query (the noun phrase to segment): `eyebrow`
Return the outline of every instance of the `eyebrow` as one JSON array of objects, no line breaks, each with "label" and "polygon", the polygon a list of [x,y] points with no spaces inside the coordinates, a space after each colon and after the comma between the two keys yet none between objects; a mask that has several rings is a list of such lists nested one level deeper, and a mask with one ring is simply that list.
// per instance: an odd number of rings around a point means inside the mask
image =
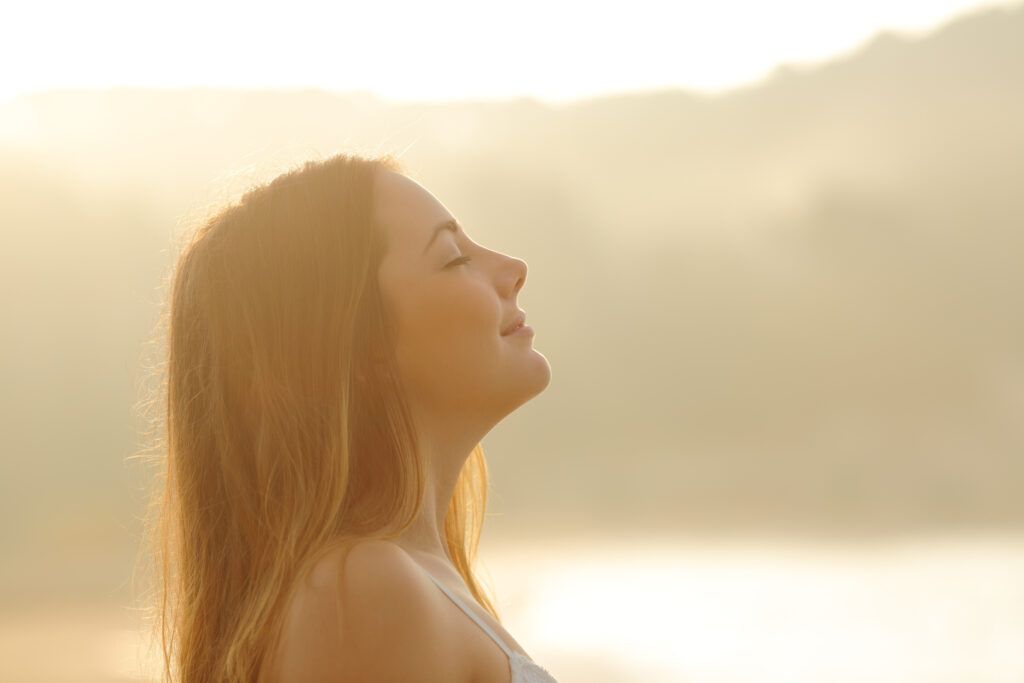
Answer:
[{"label": "eyebrow", "polygon": [[434,227],[430,238],[423,250],[423,254],[425,254],[433,243],[438,235],[445,230],[448,230],[454,233],[458,232],[461,226],[456,219],[450,219]]}]

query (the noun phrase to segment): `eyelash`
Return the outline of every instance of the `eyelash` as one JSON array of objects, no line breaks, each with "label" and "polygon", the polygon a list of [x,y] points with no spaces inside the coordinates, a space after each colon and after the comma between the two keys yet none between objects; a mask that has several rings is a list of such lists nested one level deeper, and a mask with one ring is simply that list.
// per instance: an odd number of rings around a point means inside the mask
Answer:
[{"label": "eyelash", "polygon": [[463,264],[471,261],[471,257],[467,256],[462,256],[448,263],[444,268],[449,268],[454,266]]}]

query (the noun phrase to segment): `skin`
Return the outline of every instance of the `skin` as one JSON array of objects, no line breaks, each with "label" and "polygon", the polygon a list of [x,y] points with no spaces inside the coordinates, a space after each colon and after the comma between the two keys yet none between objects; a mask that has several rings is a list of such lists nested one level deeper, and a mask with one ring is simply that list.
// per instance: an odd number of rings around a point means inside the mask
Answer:
[{"label": "skin", "polygon": [[[346,555],[331,553],[319,561],[290,603],[278,663],[261,681],[456,683],[503,683],[510,680],[510,662],[500,647],[441,592],[424,572],[441,581],[516,651],[529,656],[500,624],[478,605],[455,568],[443,544],[443,520],[460,471],[473,448],[504,417],[549,386],[551,370],[545,357],[534,349],[532,335],[500,336],[519,311],[517,297],[527,278],[526,262],[481,246],[463,232],[442,231],[424,252],[435,226],[454,217],[428,190],[406,176],[382,169],[375,188],[374,209],[378,225],[386,231],[389,247],[377,274],[382,294],[396,321],[398,370],[407,388],[426,470],[426,487],[421,511],[412,526],[396,540],[362,540]],[[452,263],[464,255],[472,258],[467,264]],[[345,565],[344,580],[339,582],[341,562]]]},{"label": "skin", "polygon": [[[419,439],[428,472],[426,496],[420,516],[399,541],[402,547],[426,558],[451,564],[442,541],[443,520],[459,473],[473,448],[499,421],[548,386],[552,372],[546,358],[534,348],[532,335],[500,336],[518,312],[517,296],[527,278],[527,265],[523,260],[485,248],[464,233],[440,232],[424,254],[434,226],[456,217],[434,196],[414,180],[389,170],[378,174],[374,204],[375,215],[390,242],[377,276],[385,301],[396,317],[398,369],[409,390]],[[451,263],[462,255],[473,259],[466,264]]]}]

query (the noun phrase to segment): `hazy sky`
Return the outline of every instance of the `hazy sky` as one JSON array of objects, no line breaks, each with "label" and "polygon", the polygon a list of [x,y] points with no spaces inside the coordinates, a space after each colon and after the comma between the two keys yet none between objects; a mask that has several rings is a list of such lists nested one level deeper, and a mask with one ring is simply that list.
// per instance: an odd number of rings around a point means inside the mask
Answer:
[{"label": "hazy sky", "polygon": [[181,0],[173,4],[118,0],[57,3],[44,0],[21,0],[17,9],[7,8],[0,34],[0,101],[21,93],[60,87],[152,86],[311,87],[338,90],[368,90],[389,99],[499,98],[529,95],[552,103],[607,92],[676,87],[711,93],[758,80],[781,63],[810,63],[853,50],[883,28],[914,34],[928,31],[958,15],[983,6],[1014,6],[1022,0],[717,0],[710,2],[631,0],[627,3],[537,0],[489,3],[480,0],[386,1],[352,3],[293,0],[272,3]]}]

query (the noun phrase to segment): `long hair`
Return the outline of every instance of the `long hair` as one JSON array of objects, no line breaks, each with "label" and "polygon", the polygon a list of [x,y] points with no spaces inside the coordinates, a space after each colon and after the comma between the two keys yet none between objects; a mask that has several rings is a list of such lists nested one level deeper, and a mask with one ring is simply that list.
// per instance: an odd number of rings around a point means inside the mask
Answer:
[{"label": "long hair", "polygon": [[[155,643],[159,644],[162,680],[189,683],[255,681],[282,634],[285,607],[298,580],[327,550],[365,538],[395,538],[414,520],[424,495],[424,467],[415,440],[408,400],[395,370],[394,329],[378,288],[377,271],[388,241],[372,215],[373,180],[380,168],[402,172],[396,158],[339,154],[325,160],[309,161],[250,191],[191,230],[171,272],[169,292],[158,329],[167,336],[155,395],[156,469],[141,557],[152,561],[153,584],[148,599]],[[482,446],[476,445],[461,472],[444,519],[444,541],[455,566],[477,600],[498,621],[500,616],[473,571],[487,500],[487,468]]]}]

